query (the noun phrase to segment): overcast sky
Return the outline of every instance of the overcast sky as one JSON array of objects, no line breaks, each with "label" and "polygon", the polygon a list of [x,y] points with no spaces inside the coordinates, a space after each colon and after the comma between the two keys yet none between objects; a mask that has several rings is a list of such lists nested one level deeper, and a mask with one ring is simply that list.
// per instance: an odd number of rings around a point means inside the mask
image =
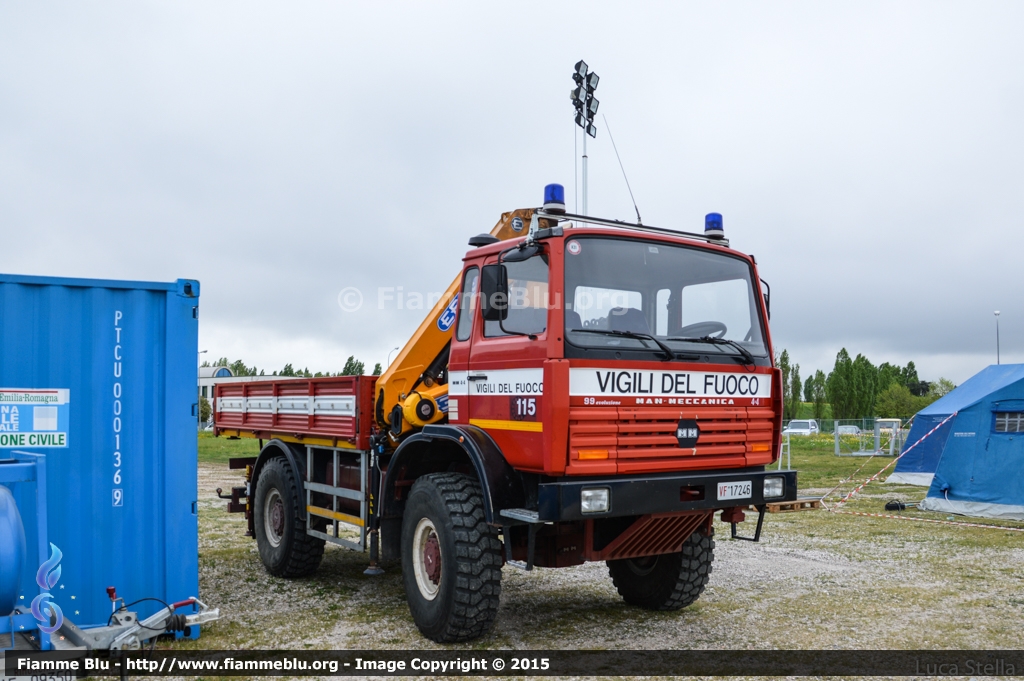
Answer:
[{"label": "overcast sky", "polygon": [[[317,370],[339,370],[350,353],[373,365],[406,339],[425,312],[378,305],[378,288],[441,292],[458,272],[468,237],[491,228],[502,211],[539,205],[545,183],[563,183],[570,206],[576,202],[571,70],[581,57],[602,77],[596,94],[609,121],[645,223],[699,232],[705,212],[720,211],[733,246],[755,255],[772,292],[774,341],[807,369],[830,369],[840,346],[878,363],[915,361],[922,378],[963,381],[995,360],[995,310],[999,309],[1003,363],[1024,361],[1024,229],[1024,4],[1019,2],[677,3],[474,3],[0,2],[0,272],[148,280],[199,279],[202,283],[200,348],[272,370],[291,362]],[[600,113],[597,139],[590,144],[590,214],[624,220],[635,216]],[[365,302],[358,312],[343,312],[337,296],[347,286],[361,289]]]}]

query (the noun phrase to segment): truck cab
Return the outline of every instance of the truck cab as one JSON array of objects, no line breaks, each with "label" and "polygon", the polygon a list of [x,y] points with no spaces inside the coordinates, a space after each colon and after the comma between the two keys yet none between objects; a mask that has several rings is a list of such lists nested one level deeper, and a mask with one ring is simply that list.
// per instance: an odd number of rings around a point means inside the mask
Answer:
[{"label": "truck cab", "polygon": [[[448,423],[474,425],[487,431],[516,470],[552,476],[624,475],[762,466],[772,462],[780,425],[772,388],[777,385],[763,302],[753,259],[720,246],[690,243],[664,235],[582,226],[536,242],[527,258],[522,243],[498,243],[472,251],[465,257],[458,317],[449,360]],[[479,303],[481,298],[508,297],[503,314],[489,314],[495,307]],[[693,421],[687,428],[693,446],[683,446],[677,432],[681,421]],[[506,287],[496,291],[499,267]]]}]

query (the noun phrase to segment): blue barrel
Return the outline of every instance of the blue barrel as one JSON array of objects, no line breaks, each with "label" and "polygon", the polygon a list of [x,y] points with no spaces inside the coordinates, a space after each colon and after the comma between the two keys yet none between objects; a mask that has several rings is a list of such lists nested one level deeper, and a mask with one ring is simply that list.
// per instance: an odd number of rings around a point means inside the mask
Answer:
[{"label": "blue barrel", "polygon": [[24,526],[13,495],[7,487],[0,485],[0,616],[6,616],[15,609],[26,553],[26,542]]}]

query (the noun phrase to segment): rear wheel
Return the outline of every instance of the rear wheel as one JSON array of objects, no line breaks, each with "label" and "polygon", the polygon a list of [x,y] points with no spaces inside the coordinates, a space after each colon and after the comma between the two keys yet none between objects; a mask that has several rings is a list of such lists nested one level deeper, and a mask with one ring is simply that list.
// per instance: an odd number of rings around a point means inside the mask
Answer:
[{"label": "rear wheel", "polygon": [[498,608],[501,584],[501,546],[496,529],[486,523],[481,486],[475,479],[459,473],[438,473],[421,477],[412,486],[403,516],[402,535],[402,572],[407,598],[415,624],[426,637],[441,643],[470,640],[487,633],[492,627]]},{"label": "rear wheel", "polygon": [[652,610],[676,610],[692,604],[704,590],[710,576],[714,554],[713,536],[695,532],[688,538],[680,552],[647,557],[607,561],[610,574],[619,593],[628,604]]},{"label": "rear wheel", "polygon": [[306,576],[316,571],[323,557],[325,541],[308,535],[302,513],[302,495],[300,481],[288,463],[283,458],[273,458],[262,467],[257,483],[253,509],[256,540],[260,556],[268,572],[276,576],[292,578]]}]

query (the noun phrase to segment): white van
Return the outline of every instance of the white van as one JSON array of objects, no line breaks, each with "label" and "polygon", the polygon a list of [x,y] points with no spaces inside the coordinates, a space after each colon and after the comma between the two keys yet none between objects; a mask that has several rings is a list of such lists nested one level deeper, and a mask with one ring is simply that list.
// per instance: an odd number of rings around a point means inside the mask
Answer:
[{"label": "white van", "polygon": [[807,420],[791,420],[788,425],[782,432],[783,434],[794,435],[810,435],[819,433],[819,427],[816,420],[811,419]]}]

